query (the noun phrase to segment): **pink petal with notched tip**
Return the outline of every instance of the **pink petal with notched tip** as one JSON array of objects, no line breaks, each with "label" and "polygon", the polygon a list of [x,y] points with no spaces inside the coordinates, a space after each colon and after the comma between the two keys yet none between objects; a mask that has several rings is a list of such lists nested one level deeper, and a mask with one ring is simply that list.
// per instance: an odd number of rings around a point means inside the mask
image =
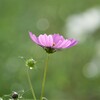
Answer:
[{"label": "pink petal with notched tip", "polygon": [[33,32],[29,32],[29,35],[32,40],[36,43],[39,44],[38,38],[33,34],[31,33]]},{"label": "pink petal with notched tip", "polygon": [[52,35],[48,35],[48,37],[45,33],[44,35],[40,35],[38,38],[39,41],[41,45],[47,47],[51,47],[53,44],[53,40]]},{"label": "pink petal with notched tip", "polygon": [[56,45],[60,40],[64,40],[63,36],[62,36],[58,34],[55,34],[51,36],[53,37],[53,41]]},{"label": "pink petal with notched tip", "polygon": [[76,45],[78,42],[77,40],[73,39],[68,39],[72,42],[71,43],[68,47],[69,48]]},{"label": "pink petal with notched tip", "polygon": [[61,47],[62,49],[63,47],[63,49],[68,47],[71,43],[71,41],[67,40],[66,40]]},{"label": "pink petal with notched tip", "polygon": [[54,34],[53,36],[52,34],[53,40],[53,42],[56,43],[59,41],[59,34]]},{"label": "pink petal with notched tip", "polygon": [[47,43],[47,47],[52,47],[53,45],[53,39],[52,35],[48,35],[46,39]]},{"label": "pink petal with notched tip", "polygon": [[56,45],[52,47],[55,48],[59,48],[59,45],[63,44],[62,43],[61,39],[60,41],[59,39],[58,43],[54,44]]},{"label": "pink petal with notched tip", "polygon": [[38,39],[41,46],[46,46],[46,35],[39,35]]},{"label": "pink petal with notched tip", "polygon": [[66,39],[66,40],[63,41],[62,44],[61,44],[57,47],[61,48],[65,48],[63,47],[68,46],[71,44],[71,41],[70,41]]}]

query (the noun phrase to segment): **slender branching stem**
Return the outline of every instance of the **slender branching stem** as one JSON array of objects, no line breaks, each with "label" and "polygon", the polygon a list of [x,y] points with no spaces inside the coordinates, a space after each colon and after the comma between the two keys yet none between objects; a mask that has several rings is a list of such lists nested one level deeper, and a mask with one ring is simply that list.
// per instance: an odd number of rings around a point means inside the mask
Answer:
[{"label": "slender branching stem", "polygon": [[48,66],[49,54],[47,54],[47,56],[44,69],[44,73],[43,77],[42,86],[41,95],[40,100],[42,100],[42,98],[44,95],[44,89],[46,78]]},{"label": "slender branching stem", "polygon": [[34,100],[36,100],[35,92],[34,92],[31,81],[28,69],[27,70],[27,75],[30,88],[33,96]]}]

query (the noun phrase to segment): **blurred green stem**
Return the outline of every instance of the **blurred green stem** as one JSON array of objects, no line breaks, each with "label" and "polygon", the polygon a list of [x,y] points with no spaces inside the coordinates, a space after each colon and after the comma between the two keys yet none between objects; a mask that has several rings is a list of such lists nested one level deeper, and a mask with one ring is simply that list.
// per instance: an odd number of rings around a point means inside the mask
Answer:
[{"label": "blurred green stem", "polygon": [[35,92],[34,92],[31,81],[28,69],[27,70],[27,74],[28,80],[31,90],[34,100],[36,100]]},{"label": "blurred green stem", "polygon": [[43,77],[42,86],[41,95],[40,100],[42,100],[42,98],[44,94],[44,89],[46,78],[48,65],[49,55],[48,53],[47,56],[44,69],[44,73]]}]

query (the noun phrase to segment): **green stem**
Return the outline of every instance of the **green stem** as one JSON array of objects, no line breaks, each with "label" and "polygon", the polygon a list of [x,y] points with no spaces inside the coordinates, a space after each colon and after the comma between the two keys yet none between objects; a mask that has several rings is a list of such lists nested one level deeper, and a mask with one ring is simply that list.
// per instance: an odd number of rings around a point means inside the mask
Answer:
[{"label": "green stem", "polygon": [[34,92],[31,81],[28,69],[27,70],[27,74],[28,80],[31,90],[34,100],[36,100],[35,92]]},{"label": "green stem", "polygon": [[48,65],[49,55],[47,55],[47,58],[45,64],[44,73],[43,77],[42,86],[41,95],[40,100],[42,100],[42,98],[44,94],[44,89],[46,78]]}]

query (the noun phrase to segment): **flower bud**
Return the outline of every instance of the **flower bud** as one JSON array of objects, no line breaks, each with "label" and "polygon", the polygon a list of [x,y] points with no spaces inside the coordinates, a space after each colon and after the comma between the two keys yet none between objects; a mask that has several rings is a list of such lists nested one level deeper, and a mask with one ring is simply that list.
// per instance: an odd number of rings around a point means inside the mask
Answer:
[{"label": "flower bud", "polygon": [[12,95],[12,99],[14,99],[14,100],[18,99],[18,93],[17,92],[13,92]]},{"label": "flower bud", "polygon": [[28,59],[26,62],[26,66],[27,66],[31,69],[33,69],[35,66],[36,61],[35,60],[31,58],[32,59]]}]

